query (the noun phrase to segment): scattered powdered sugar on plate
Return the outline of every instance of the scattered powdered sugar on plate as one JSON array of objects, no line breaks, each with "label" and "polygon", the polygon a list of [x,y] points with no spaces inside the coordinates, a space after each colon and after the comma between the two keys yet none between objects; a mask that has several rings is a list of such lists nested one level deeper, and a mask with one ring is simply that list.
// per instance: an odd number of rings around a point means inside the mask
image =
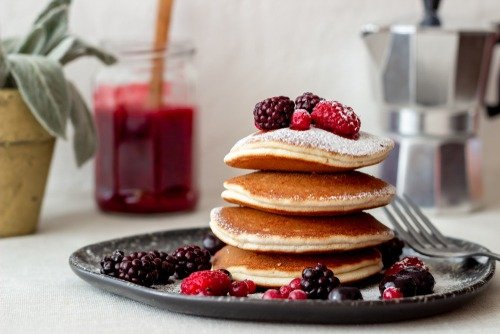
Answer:
[{"label": "scattered powdered sugar on plate", "polygon": [[252,134],[238,141],[230,151],[238,150],[248,144],[262,142],[277,142],[295,146],[308,147],[326,151],[332,153],[354,156],[366,156],[375,154],[392,148],[394,144],[391,139],[379,137],[365,132],[359,131],[359,139],[351,139],[339,136],[331,132],[321,129],[312,126],[309,130],[303,131],[299,131],[288,128],[284,128],[271,131],[260,131]]}]

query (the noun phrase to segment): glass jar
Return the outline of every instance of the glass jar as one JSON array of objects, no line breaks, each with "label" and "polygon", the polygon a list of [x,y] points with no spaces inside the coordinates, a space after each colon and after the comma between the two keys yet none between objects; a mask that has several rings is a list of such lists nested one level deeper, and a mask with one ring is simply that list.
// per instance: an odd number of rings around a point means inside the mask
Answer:
[{"label": "glass jar", "polygon": [[[197,112],[195,97],[194,72],[192,62],[194,50],[189,44],[172,44],[168,50],[150,50],[124,45],[110,45],[118,58],[117,64],[101,69],[96,78],[93,99],[96,125],[99,143],[95,161],[95,198],[100,209],[104,211],[136,213],[155,213],[190,210],[195,207],[198,196],[196,177],[195,150],[196,144],[195,127]],[[155,70],[159,85],[153,86]],[[158,76],[159,70],[164,76]]]}]

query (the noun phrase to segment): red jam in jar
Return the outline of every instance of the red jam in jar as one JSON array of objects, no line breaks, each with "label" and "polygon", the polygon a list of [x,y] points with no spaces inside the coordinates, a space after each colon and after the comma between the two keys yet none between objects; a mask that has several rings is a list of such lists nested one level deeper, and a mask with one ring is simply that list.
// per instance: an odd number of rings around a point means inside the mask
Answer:
[{"label": "red jam in jar", "polygon": [[168,100],[172,90],[176,90],[175,83],[163,83],[164,97],[159,105],[151,107],[149,83],[129,83],[113,85],[98,82],[94,95],[95,118],[99,142],[99,146],[95,163],[95,197],[99,208],[104,211],[135,213],[155,213],[190,210],[196,206],[198,194],[195,177],[195,132],[196,106],[188,99],[184,98]]}]

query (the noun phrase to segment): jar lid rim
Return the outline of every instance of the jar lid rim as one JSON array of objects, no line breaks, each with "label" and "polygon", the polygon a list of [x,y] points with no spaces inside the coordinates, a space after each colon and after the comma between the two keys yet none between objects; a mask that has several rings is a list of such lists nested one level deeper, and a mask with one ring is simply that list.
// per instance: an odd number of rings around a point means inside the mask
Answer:
[{"label": "jar lid rim", "polygon": [[100,44],[106,49],[120,57],[127,58],[147,58],[170,57],[168,58],[194,55],[196,50],[191,42],[187,40],[180,40],[169,42],[166,48],[154,48],[152,43],[148,43],[144,41],[130,40],[103,40]]}]

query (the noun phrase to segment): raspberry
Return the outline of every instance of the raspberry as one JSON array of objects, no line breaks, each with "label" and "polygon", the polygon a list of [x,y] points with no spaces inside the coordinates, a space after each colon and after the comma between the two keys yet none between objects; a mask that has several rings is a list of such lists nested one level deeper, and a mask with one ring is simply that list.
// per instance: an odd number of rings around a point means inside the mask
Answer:
[{"label": "raspberry", "polygon": [[261,130],[270,130],[288,127],[294,110],[294,102],[287,97],[283,96],[279,96],[268,98],[256,104],[253,112],[256,127]]},{"label": "raspberry", "polygon": [[308,111],[308,113],[311,113],[316,105],[319,101],[323,100],[323,99],[316,95],[310,92],[305,92],[300,96],[296,98],[295,103],[295,109],[304,109]]},{"label": "raspberry", "polygon": [[248,294],[248,285],[243,281],[233,281],[229,290],[229,294],[232,296],[239,297],[246,297]]},{"label": "raspberry", "polygon": [[246,279],[243,281],[247,286],[248,294],[252,294],[256,292],[256,284],[251,280]]},{"label": "raspberry", "polygon": [[294,278],[289,284],[290,287],[294,290],[301,289],[301,278]]},{"label": "raspberry", "polygon": [[283,298],[279,291],[275,289],[269,289],[265,291],[262,297],[262,299],[283,299]]},{"label": "raspberry", "polygon": [[203,270],[192,273],[181,282],[181,293],[188,295],[220,296],[225,296],[230,291],[231,281],[228,275],[220,271]]},{"label": "raspberry", "polygon": [[186,245],[175,250],[171,255],[176,261],[175,268],[175,278],[185,278],[190,274],[194,272],[203,270],[207,270],[211,268],[210,259],[210,254],[208,250],[202,249],[198,246],[194,245]]},{"label": "raspberry", "polygon": [[403,297],[403,295],[399,289],[394,287],[387,287],[389,288],[385,289],[382,295],[382,299],[387,300],[401,298]]},{"label": "raspberry", "polygon": [[308,130],[310,127],[311,120],[311,116],[307,110],[303,109],[298,109],[293,112],[291,121],[290,128],[296,130]]},{"label": "raspberry", "polygon": [[356,138],[360,128],[361,123],[360,120],[351,107],[346,106],[336,101],[324,101],[319,102],[314,108],[311,115],[316,127],[332,132],[340,136],[351,138]]},{"label": "raspberry", "polygon": [[295,300],[303,300],[307,299],[307,294],[303,291],[299,289],[298,289],[291,291],[288,296],[288,299]]},{"label": "raspberry", "polygon": [[385,275],[385,276],[396,275],[402,270],[408,267],[420,267],[427,271],[429,270],[428,268],[420,258],[416,257],[406,257],[401,260],[393,264],[390,268],[386,270]]},{"label": "raspberry", "polygon": [[338,278],[334,276],[333,272],[323,264],[319,263],[313,268],[309,267],[304,269],[302,273],[301,287],[304,292],[306,292],[308,299],[327,299],[329,292],[340,285],[340,282]]},{"label": "raspberry", "polygon": [[290,286],[286,285],[280,287],[279,291],[283,298],[288,298],[290,293],[290,292],[294,291],[293,290]]},{"label": "raspberry", "polygon": [[232,276],[230,272],[228,270],[224,269],[218,269],[218,271],[220,271],[228,275],[231,280],[232,280]]}]

